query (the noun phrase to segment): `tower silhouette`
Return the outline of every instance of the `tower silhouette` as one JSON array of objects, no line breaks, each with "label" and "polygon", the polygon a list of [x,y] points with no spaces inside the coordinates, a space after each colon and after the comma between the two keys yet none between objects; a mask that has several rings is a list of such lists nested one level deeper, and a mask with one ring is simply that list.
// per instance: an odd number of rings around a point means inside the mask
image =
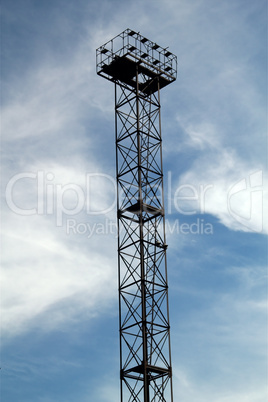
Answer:
[{"label": "tower silhouette", "polygon": [[175,80],[177,75],[177,58],[169,51],[129,28],[97,49],[97,74],[115,83],[115,116],[118,239],[119,316],[120,326],[120,369],[121,401],[154,402],[173,401],[168,296],[164,200],[163,186],[162,147],[160,105],[160,90]]}]

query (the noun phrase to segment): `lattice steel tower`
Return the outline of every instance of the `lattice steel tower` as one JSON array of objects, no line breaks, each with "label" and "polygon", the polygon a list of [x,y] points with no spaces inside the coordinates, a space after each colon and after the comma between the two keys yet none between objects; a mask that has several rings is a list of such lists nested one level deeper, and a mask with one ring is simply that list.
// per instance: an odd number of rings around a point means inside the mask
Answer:
[{"label": "lattice steel tower", "polygon": [[168,292],[166,258],[166,252],[162,158],[162,145],[160,119],[160,89],[174,81],[177,73],[177,57],[170,52],[132,30],[128,29],[97,49],[97,74],[115,83],[116,158],[118,211],[118,256],[119,288],[121,401],[136,402],[156,402],[173,401],[172,390],[172,375],[170,349],[170,330],[168,306]]}]

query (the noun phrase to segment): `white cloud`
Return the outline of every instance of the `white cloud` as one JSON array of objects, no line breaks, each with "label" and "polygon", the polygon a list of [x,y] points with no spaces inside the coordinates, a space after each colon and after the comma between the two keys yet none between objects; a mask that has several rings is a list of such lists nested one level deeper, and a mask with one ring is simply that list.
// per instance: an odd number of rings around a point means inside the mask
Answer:
[{"label": "white cloud", "polygon": [[[84,248],[83,238],[80,245],[64,233],[64,228],[56,230],[55,226],[45,218],[40,216],[28,217],[20,217],[13,214],[9,219],[2,237],[5,253],[2,257],[2,334],[15,335],[34,326],[49,329],[57,328],[66,321],[75,320],[82,314],[90,316],[98,314],[104,306],[114,300],[116,285],[116,259],[107,243],[105,255],[99,252],[102,248],[103,236],[97,236],[86,244],[88,248]],[[114,262],[111,258],[111,253],[114,257]]]},{"label": "white cloud", "polygon": [[[9,338],[35,327],[51,330],[71,321],[96,315],[104,308],[109,309],[117,295],[117,269],[115,227],[111,227],[115,218],[115,191],[113,177],[106,175],[98,157],[94,151],[94,137],[97,133],[90,126],[96,110],[103,116],[109,115],[113,121],[113,107],[105,85],[95,72],[95,43],[101,44],[98,31],[94,37],[89,30],[88,35],[73,52],[69,63],[60,63],[47,56],[36,65],[21,73],[23,79],[9,82],[3,99],[2,120],[4,173],[2,183],[6,186],[15,174],[31,173],[32,178],[23,178],[14,184],[11,195],[15,204],[22,210],[39,208],[39,215],[19,216],[3,203],[3,217],[2,236],[5,253],[2,257],[2,333]],[[77,205],[79,194],[83,196],[81,212],[74,215],[71,210]],[[63,208],[67,212],[62,215],[62,227],[56,227],[58,215]],[[66,233],[68,217],[74,220],[75,228]],[[87,224],[87,233],[82,233]],[[96,211],[102,211],[101,215],[96,215]],[[111,97],[114,90],[111,84]]]},{"label": "white cloud", "polygon": [[181,117],[177,116],[177,120],[179,124],[186,136],[183,146],[187,149],[187,147],[192,147],[199,150],[218,148],[220,143],[219,134],[216,130],[212,123],[208,122],[202,122],[198,125],[192,124],[193,123],[186,124]]},{"label": "white cloud", "polygon": [[[197,207],[198,212],[211,214],[216,216],[224,225],[233,230],[250,231],[261,233],[268,233],[268,228],[267,209],[268,201],[266,168],[262,161],[256,160],[249,161],[238,154],[234,148],[224,146],[221,138],[217,131],[217,128],[209,123],[193,124],[184,124],[184,131],[186,138],[184,141],[186,150],[190,148],[194,148],[202,151],[196,158],[189,169],[179,177],[177,187],[172,191],[180,196],[186,198],[179,201],[182,211],[195,211]],[[198,199],[193,202],[190,198],[196,195]]]},{"label": "white cloud", "polygon": [[[261,80],[265,80],[265,69],[256,60],[264,49],[265,41],[260,41],[258,35],[253,35],[251,21],[257,16],[254,5],[243,7],[239,4],[207,2],[207,8],[203,1],[197,1],[190,9],[190,14],[178,25],[178,34],[185,34],[184,25],[189,24],[189,15],[196,21],[183,39],[178,42],[178,53],[179,69],[178,80],[174,85],[180,90],[168,89],[172,95],[173,105],[169,104],[175,116],[170,124],[173,115],[169,114],[166,131],[171,134],[165,138],[164,145],[173,161],[171,168],[179,174],[183,172],[174,191],[180,186],[187,184],[198,189],[200,185],[209,185],[213,187],[206,192],[206,212],[215,215],[225,225],[232,230],[251,231],[267,233],[267,175],[266,162],[267,154],[266,140],[267,122],[265,105],[267,101]],[[168,11],[172,10],[171,25],[179,12],[172,0],[167,3]],[[259,171],[262,176],[262,184],[258,187],[250,187],[250,181],[254,180]],[[229,12],[234,8],[240,14]],[[245,48],[241,43],[248,43]],[[264,198],[261,202],[261,191]],[[176,128],[175,118],[178,124]]]},{"label": "white cloud", "polygon": [[[2,286],[4,290],[2,296],[2,332],[11,336],[27,330],[34,326],[51,329],[83,315],[95,315],[114,298],[117,287],[116,283],[117,261],[115,253],[116,248],[115,205],[115,185],[113,177],[99,173],[97,165],[77,159],[74,155],[72,166],[68,166],[52,161],[40,160],[31,165],[24,161],[25,172],[30,172],[33,178],[20,178],[13,186],[6,200],[8,205],[3,204],[2,223],[2,234],[4,253],[2,257]],[[19,214],[13,209],[13,205],[19,208]],[[25,215],[29,209],[33,211],[30,216]],[[102,252],[105,241],[105,253]],[[87,174],[87,169],[92,172]],[[79,201],[81,205],[77,208]]]}]

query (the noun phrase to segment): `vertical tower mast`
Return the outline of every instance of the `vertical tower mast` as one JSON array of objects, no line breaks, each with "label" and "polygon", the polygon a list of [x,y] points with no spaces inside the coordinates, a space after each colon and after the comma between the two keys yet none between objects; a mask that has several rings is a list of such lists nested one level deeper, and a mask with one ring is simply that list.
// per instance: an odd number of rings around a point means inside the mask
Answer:
[{"label": "vertical tower mast", "polygon": [[177,73],[177,59],[173,54],[132,30],[128,29],[97,49],[97,74],[115,83],[116,160],[117,177],[118,237],[119,312],[120,334],[121,402],[157,402],[173,401],[172,390],[172,377],[170,347],[170,327],[169,322],[165,227],[163,187],[162,150],[160,111],[160,89],[174,81]]}]

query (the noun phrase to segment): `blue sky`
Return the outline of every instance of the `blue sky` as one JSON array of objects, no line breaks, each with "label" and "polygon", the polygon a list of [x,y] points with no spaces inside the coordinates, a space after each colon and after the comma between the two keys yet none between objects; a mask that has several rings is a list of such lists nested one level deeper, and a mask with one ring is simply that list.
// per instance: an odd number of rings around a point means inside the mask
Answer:
[{"label": "blue sky", "polygon": [[267,394],[267,178],[267,0],[236,0],[96,1],[66,1],[2,0],[1,12],[2,34],[2,124],[2,300],[1,401],[6,402],[70,402],[110,402],[119,400],[119,338],[118,331],[116,211],[114,201],[115,148],[114,143],[114,89],[112,84],[95,74],[95,49],[128,27],[176,53],[178,60],[178,77],[176,82],[161,91],[163,146],[168,250],[168,261],[174,400],[184,402],[265,402]]}]

